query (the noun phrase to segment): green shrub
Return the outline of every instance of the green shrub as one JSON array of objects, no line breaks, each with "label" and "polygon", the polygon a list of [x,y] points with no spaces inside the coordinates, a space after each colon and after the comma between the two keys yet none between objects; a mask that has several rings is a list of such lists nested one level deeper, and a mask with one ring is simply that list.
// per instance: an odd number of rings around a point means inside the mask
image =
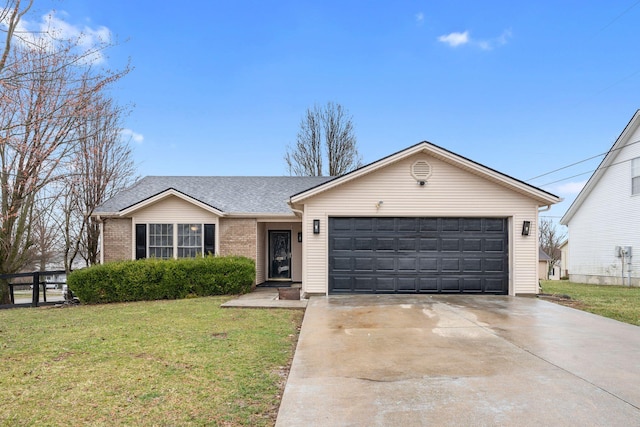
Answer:
[{"label": "green shrub", "polygon": [[151,258],[134,261],[119,261],[75,271],[68,276],[67,282],[69,287],[84,304],[184,298],[188,296],[204,296],[246,293],[250,290],[255,278],[255,262],[249,258],[234,256],[223,257],[207,256],[193,259],[164,260]]}]

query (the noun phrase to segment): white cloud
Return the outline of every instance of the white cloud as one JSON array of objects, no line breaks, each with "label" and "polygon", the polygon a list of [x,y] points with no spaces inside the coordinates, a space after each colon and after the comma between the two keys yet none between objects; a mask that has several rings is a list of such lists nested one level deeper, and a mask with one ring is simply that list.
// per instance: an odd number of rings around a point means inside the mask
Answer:
[{"label": "white cloud", "polygon": [[122,128],[124,129],[121,129],[120,133],[123,139],[127,139],[136,143],[141,144],[142,144],[144,140],[144,136],[142,134],[134,132],[133,130],[126,128]]},{"label": "white cloud", "polygon": [[559,185],[553,190],[558,193],[564,195],[577,195],[583,188],[587,181],[580,181],[578,182],[571,182]]},{"label": "white cloud", "polygon": [[460,45],[465,44],[469,42],[469,31],[462,32],[464,33],[455,32],[445,35],[439,36],[438,41],[449,45],[452,47],[456,47]]},{"label": "white cloud", "polygon": [[511,30],[507,29],[500,36],[490,39],[477,40],[470,37],[469,30],[462,32],[454,32],[446,35],[442,35],[438,37],[437,41],[447,44],[452,47],[456,47],[465,44],[469,44],[477,47],[483,50],[491,50],[499,46],[505,45],[512,36]]},{"label": "white cloud", "polygon": [[[103,54],[98,47],[104,44],[110,43],[112,36],[110,30],[104,26],[98,26],[94,28],[86,25],[74,25],[66,21],[70,16],[64,11],[60,12],[52,11],[47,14],[42,16],[40,21],[32,21],[24,19],[20,21],[16,30],[16,35],[26,43],[44,46],[49,46],[52,48],[58,43],[65,41],[71,41],[77,44],[79,54],[86,56],[82,59],[87,63],[102,63],[105,59]],[[6,22],[0,22],[0,26],[7,28]]]},{"label": "white cloud", "polygon": [[424,20],[424,14],[421,12],[420,12],[415,15],[416,22],[419,24],[422,24]]}]

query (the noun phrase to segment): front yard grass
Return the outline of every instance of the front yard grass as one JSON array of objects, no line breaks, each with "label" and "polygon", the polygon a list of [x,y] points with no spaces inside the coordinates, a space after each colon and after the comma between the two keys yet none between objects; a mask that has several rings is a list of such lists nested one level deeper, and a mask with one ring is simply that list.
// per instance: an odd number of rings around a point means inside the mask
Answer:
[{"label": "front yard grass", "polygon": [[58,308],[0,310],[0,359],[2,366],[0,377],[0,425],[223,425],[274,425],[288,367],[294,351],[303,312],[299,310],[222,309],[218,306],[230,297],[210,297],[194,299]]},{"label": "front yard grass", "polygon": [[579,284],[565,281],[542,281],[542,292],[546,294],[567,295],[572,299],[558,299],[557,302],[582,310],[635,325],[640,326],[640,287],[634,287]]}]

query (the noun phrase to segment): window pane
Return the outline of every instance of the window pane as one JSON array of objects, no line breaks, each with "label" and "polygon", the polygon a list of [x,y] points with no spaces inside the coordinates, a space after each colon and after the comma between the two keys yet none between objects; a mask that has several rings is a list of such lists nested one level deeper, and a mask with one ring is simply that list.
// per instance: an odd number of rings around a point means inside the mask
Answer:
[{"label": "window pane", "polygon": [[197,254],[202,253],[202,224],[178,224],[178,253],[177,251],[178,257],[195,257]]},{"label": "window pane", "polygon": [[173,224],[149,224],[149,234],[148,238],[149,246],[149,256],[166,259],[173,257]]},{"label": "window pane", "polygon": [[640,176],[639,176],[632,178],[632,195],[640,195]]},{"label": "window pane", "polygon": [[640,158],[636,158],[632,160],[632,178],[639,177],[640,175]]}]

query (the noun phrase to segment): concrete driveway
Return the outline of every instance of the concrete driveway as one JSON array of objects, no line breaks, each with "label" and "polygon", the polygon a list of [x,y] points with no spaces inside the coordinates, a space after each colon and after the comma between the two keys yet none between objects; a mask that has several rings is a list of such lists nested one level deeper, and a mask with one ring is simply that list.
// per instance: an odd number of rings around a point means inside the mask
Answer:
[{"label": "concrete driveway", "polygon": [[624,426],[640,425],[640,328],[533,298],[490,296],[371,296],[312,297],[307,308],[295,356],[281,404],[276,426],[393,426],[450,425],[591,425]]}]

